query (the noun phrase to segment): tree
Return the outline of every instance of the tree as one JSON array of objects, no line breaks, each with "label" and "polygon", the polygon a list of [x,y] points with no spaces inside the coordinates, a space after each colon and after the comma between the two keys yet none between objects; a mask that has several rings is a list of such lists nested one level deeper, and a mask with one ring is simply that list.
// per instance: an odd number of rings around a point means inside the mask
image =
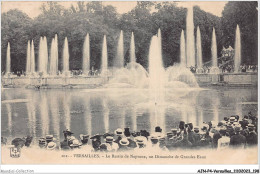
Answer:
[{"label": "tree", "polygon": [[241,33],[242,59],[242,63],[251,64],[257,64],[258,58],[258,12],[257,8],[258,6],[258,2],[256,1],[243,1],[235,2],[232,1],[227,3],[222,13],[222,18],[221,18],[223,34],[223,40],[222,44],[227,47],[230,45],[234,48],[235,38],[236,26],[239,25]]}]

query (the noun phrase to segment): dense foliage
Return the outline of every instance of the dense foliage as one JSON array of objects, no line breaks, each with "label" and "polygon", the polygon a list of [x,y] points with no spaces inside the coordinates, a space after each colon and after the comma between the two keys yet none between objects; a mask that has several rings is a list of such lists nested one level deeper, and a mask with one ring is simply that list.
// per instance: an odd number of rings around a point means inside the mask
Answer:
[{"label": "dense foliage", "polygon": [[[36,61],[37,63],[39,40],[40,36],[46,36],[50,49],[51,40],[57,32],[58,36],[59,48],[59,68],[61,68],[61,61],[64,38],[68,36],[70,57],[70,69],[81,69],[82,55],[82,48],[86,34],[90,33],[91,51],[91,67],[100,68],[101,51],[104,33],[107,37],[109,60],[109,64],[111,67],[116,51],[117,41],[121,30],[124,30],[125,63],[129,62],[129,48],[131,32],[134,32],[135,37],[137,62],[147,68],[147,60],[150,42],[151,37],[156,34],[159,27],[162,32],[162,42],[164,63],[166,67],[179,62],[179,51],[181,30],[186,28],[186,8],[177,7],[174,2],[138,2],[136,7],[127,13],[119,15],[113,6],[103,6],[101,2],[78,2],[76,6],[72,6],[68,9],[65,9],[56,2],[49,2],[41,7],[42,13],[37,18],[33,19],[29,18],[26,14],[18,10],[12,10],[2,14],[2,43],[1,47],[2,53],[2,71],[5,71],[6,51],[7,43],[10,42],[11,46],[12,71],[25,70],[27,41],[33,39],[35,44]],[[243,62],[248,63],[257,63],[257,2],[228,2],[223,12],[223,17],[217,17],[200,9],[198,6],[194,7],[194,16],[195,34],[198,25],[200,28],[202,37],[203,59],[204,62],[209,61],[211,57],[211,48],[212,27],[215,27],[216,31],[219,54],[223,46],[234,45],[235,29],[236,25],[240,24],[242,35],[242,45],[243,49],[242,56]]]}]

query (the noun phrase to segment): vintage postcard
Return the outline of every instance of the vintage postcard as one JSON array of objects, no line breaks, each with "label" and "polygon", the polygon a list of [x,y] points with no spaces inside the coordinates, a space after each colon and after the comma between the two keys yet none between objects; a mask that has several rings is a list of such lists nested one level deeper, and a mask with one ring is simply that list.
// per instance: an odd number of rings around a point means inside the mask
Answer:
[{"label": "vintage postcard", "polygon": [[47,1],[2,1],[1,6],[1,155],[1,164],[186,164],[196,164],[200,165],[211,164],[258,164],[258,1],[179,2],[175,1],[112,1]]}]

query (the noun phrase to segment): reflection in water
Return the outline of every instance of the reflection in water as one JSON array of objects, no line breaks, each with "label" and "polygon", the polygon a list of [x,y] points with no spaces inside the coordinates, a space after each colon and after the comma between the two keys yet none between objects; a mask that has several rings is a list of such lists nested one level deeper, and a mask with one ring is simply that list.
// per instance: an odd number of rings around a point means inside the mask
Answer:
[{"label": "reflection in water", "polygon": [[92,126],[91,122],[92,124],[92,119],[90,107],[89,98],[85,99],[87,100],[83,100],[84,110],[84,115],[85,129],[87,132],[87,134],[92,135]]},{"label": "reflection in water", "polygon": [[39,104],[40,110],[40,117],[41,121],[42,129],[41,128],[42,132],[41,135],[44,136],[49,134],[49,118],[48,107],[48,103],[47,99],[46,92],[40,92],[41,99]]},{"label": "reflection in water", "polygon": [[50,106],[50,109],[52,121],[51,120],[53,130],[54,136],[58,138],[56,139],[59,140],[60,136],[60,122],[59,109],[58,98],[54,97],[56,98],[51,98],[53,99],[49,100],[50,104],[49,102]]},{"label": "reflection in water", "polygon": [[[36,137],[36,113],[35,102],[37,102],[33,99],[35,99],[35,97],[34,93],[30,93],[29,92],[25,93],[27,94],[27,99],[28,97],[29,101],[30,102],[26,103],[28,116],[28,121],[29,119],[27,126],[28,124],[29,129],[29,133],[32,137]],[[36,139],[34,138],[33,141],[35,144],[36,140]]]},{"label": "reflection in water", "polygon": [[[7,115],[8,121],[8,125],[9,135],[12,135],[12,113],[11,104],[10,103],[6,103]],[[8,93],[5,93],[6,99],[6,100],[10,100],[11,98]]]},{"label": "reflection in water", "polygon": [[107,100],[105,97],[103,100],[103,109],[104,123],[104,128],[106,133],[110,132],[109,131],[109,109],[107,105]]},{"label": "reflection in water", "polygon": [[[257,112],[257,105],[249,103],[257,103],[257,89],[243,89],[245,88],[231,89],[221,88],[221,90],[207,90],[196,92],[196,91],[181,97],[171,97],[167,96],[163,102],[154,103],[150,99],[148,90],[139,92],[128,90],[116,92],[112,90],[95,92],[80,90],[40,90],[40,91],[24,89],[9,89],[3,91],[2,114],[2,136],[10,137],[21,136],[26,136],[27,133],[34,137],[39,136],[44,136],[47,134],[52,134],[57,138],[63,135],[60,133],[67,128],[71,130],[77,136],[82,133],[93,135],[97,133],[112,132],[118,128],[130,127],[130,130],[138,131],[145,129],[153,134],[155,126],[160,126],[165,133],[174,127],[178,127],[179,121],[191,122],[195,125],[201,126],[203,122],[207,122],[214,120],[217,122],[221,120],[226,116],[238,114],[242,117],[242,111],[247,114],[250,110],[255,115]],[[15,99],[27,99],[28,103],[21,104]],[[14,113],[19,113],[19,116],[15,117]],[[145,93],[148,93],[147,97],[143,97]],[[240,95],[237,95],[238,91]]]},{"label": "reflection in water", "polygon": [[65,129],[71,130],[71,122],[70,107],[70,100],[71,98],[69,93],[65,92],[63,94],[63,104],[64,120],[64,125]]}]

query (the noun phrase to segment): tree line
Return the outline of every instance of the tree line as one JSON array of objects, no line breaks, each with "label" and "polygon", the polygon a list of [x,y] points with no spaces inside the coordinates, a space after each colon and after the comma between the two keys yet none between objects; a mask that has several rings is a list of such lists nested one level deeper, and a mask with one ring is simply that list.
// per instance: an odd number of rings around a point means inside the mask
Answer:
[{"label": "tree line", "polygon": [[[26,49],[28,40],[34,40],[35,47],[36,65],[37,63],[39,40],[41,36],[46,36],[49,48],[53,37],[58,33],[59,55],[59,70],[62,66],[62,51],[64,39],[66,36],[69,42],[70,64],[70,69],[81,69],[82,65],[82,50],[85,36],[88,32],[90,36],[91,66],[97,69],[100,67],[100,63],[102,50],[103,34],[107,35],[108,52],[109,66],[111,66],[116,53],[117,46],[120,30],[124,30],[125,63],[129,62],[130,56],[129,52],[131,32],[134,32],[136,53],[137,62],[147,68],[150,40],[152,36],[156,34],[160,27],[162,35],[162,48],[164,65],[167,67],[179,62],[181,30],[186,28],[186,18],[187,8],[178,7],[175,2],[138,2],[135,8],[128,12],[123,14],[118,14],[115,7],[111,6],[103,6],[102,2],[77,2],[77,6],[71,6],[68,10],[56,2],[48,2],[41,7],[41,14],[37,17],[32,19],[26,14],[17,9],[14,9],[2,14],[1,29],[2,43],[1,41],[2,60],[1,69],[5,71],[6,54],[7,44],[10,41],[11,51],[12,71],[19,71],[25,70],[26,65]],[[218,52],[219,57],[223,46],[234,46],[236,25],[240,25],[242,45],[242,63],[253,64],[257,64],[257,56],[258,44],[257,46],[258,19],[257,2],[249,1],[251,2],[228,2],[225,7],[222,13],[222,17],[218,17],[202,10],[197,6],[194,7],[194,34],[196,37],[196,29],[199,25],[201,32],[203,61],[206,62],[211,59],[211,47],[212,27],[216,29]]]}]

